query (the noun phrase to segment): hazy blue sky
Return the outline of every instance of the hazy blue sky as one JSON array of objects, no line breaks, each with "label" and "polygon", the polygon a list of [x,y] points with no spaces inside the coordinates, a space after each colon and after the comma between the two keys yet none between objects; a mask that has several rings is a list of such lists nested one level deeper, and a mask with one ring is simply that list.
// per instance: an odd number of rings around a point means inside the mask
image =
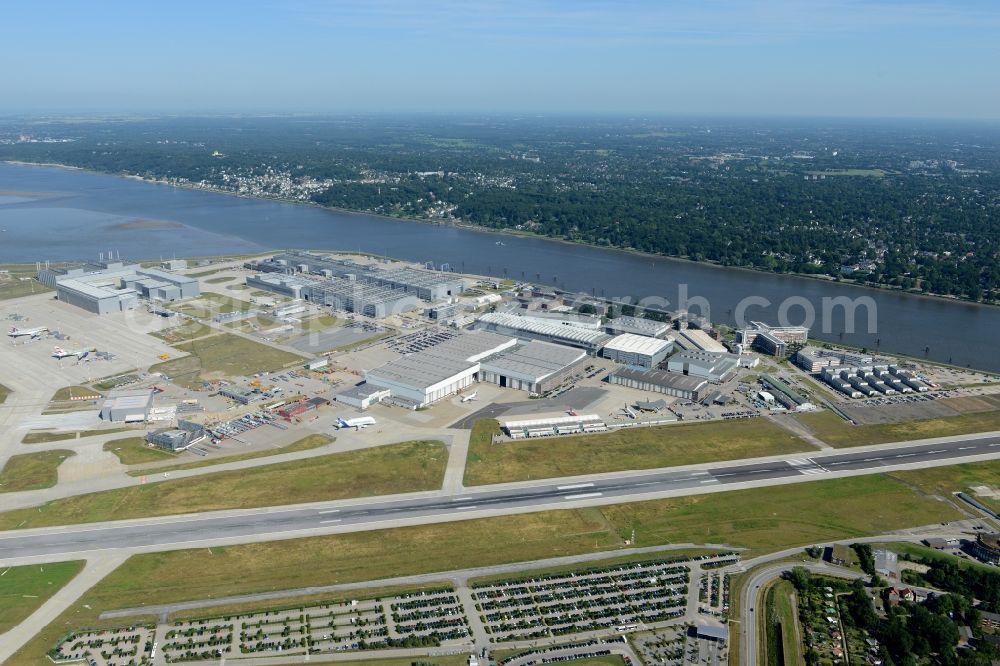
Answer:
[{"label": "hazy blue sky", "polygon": [[1000,118],[1000,3],[996,0],[765,0],[559,1],[361,0],[119,1],[46,0],[4,3],[0,59],[0,110],[107,111],[525,111],[589,113],[762,114]]}]

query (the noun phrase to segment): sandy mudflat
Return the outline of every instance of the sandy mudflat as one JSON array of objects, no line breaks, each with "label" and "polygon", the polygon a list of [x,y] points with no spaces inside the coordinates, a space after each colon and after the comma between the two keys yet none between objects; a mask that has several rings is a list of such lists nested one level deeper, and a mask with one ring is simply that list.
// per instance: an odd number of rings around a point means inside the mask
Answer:
[{"label": "sandy mudflat", "polygon": [[183,228],[184,225],[175,221],[165,220],[155,220],[138,218],[110,226],[109,229],[114,230],[143,230],[174,229]]}]

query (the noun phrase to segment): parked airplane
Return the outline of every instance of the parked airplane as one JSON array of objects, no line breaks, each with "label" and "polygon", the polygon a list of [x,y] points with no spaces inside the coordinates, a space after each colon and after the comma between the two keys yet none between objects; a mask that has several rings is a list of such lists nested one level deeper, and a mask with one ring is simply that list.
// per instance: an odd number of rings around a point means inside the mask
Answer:
[{"label": "parked airplane", "polygon": [[632,419],[636,419],[637,417],[636,412],[626,405],[623,410],[624,414],[630,418]]},{"label": "parked airplane", "polygon": [[461,403],[464,403],[476,400],[478,392],[479,391],[475,391],[461,398]]},{"label": "parked airplane", "polygon": [[48,327],[40,327],[28,329],[20,329],[16,327],[11,327],[8,333],[8,337],[16,338],[24,336],[29,336],[34,339],[39,337],[43,333],[48,332]]},{"label": "parked airplane", "polygon": [[337,421],[337,425],[338,429],[349,428],[355,428],[359,430],[376,424],[375,418],[366,416],[367,417],[360,417],[348,419],[338,418]]},{"label": "parked airplane", "polygon": [[58,359],[69,357],[75,357],[79,360],[83,360],[88,356],[90,352],[96,352],[96,348],[92,347],[87,347],[76,349],[66,350],[61,347],[55,346],[52,356]]}]

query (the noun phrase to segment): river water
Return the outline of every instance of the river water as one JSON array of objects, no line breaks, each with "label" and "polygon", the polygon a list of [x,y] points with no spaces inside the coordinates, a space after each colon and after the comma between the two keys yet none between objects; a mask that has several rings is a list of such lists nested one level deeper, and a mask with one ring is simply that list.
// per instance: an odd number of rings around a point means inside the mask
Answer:
[{"label": "river water", "polygon": [[[1000,372],[997,338],[1000,333],[1000,308],[875,290],[810,279],[753,272],[569,244],[545,239],[500,235],[468,229],[417,223],[177,188],[111,176],[59,168],[0,164],[0,262],[60,261],[98,258],[99,253],[112,251],[124,258],[143,259],[242,253],[290,247],[361,251],[438,265],[446,263],[458,271],[511,277],[609,297],[645,299],[673,311],[683,306],[686,298],[690,311],[698,313],[700,298],[707,302],[711,320],[733,324],[737,315],[776,323],[784,313],[789,323],[798,324],[813,312],[813,337]],[[866,306],[857,308],[853,331],[840,307],[830,307],[830,298],[870,299],[873,317]]]}]

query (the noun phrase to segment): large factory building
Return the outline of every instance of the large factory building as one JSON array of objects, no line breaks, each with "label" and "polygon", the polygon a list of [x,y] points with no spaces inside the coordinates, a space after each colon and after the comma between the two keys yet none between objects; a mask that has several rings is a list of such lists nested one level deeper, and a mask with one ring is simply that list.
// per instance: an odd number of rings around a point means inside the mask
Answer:
[{"label": "large factory building", "polygon": [[578,367],[580,363],[588,358],[587,353],[581,349],[537,341],[532,341],[518,347],[504,351],[493,357],[482,361],[479,376],[481,381],[495,384],[504,387],[527,391],[538,395],[555,387]]},{"label": "large factory building", "polygon": [[144,268],[136,263],[127,265],[120,262],[102,262],[70,268],[50,268],[39,272],[39,281],[55,289],[59,300],[98,314],[106,314],[134,309],[141,298],[153,301],[171,302],[200,296],[200,286],[197,279],[172,273],[154,268]]},{"label": "large factory building", "polygon": [[485,332],[457,336],[424,350],[404,356],[366,373],[366,384],[391,391],[391,401],[403,406],[415,408],[425,406],[461,391],[476,382],[482,359],[499,353],[516,345],[515,338]]},{"label": "large factory building", "polygon": [[317,275],[326,278],[343,279],[375,287],[387,287],[427,301],[442,301],[463,293],[465,284],[462,278],[449,272],[418,269],[402,266],[387,268],[363,264],[349,259],[340,259],[308,252],[290,251],[265,260],[248,264],[249,268],[267,273],[297,273]]},{"label": "large factory building", "polygon": [[560,321],[505,313],[486,313],[479,318],[476,325],[477,328],[527,340],[537,340],[581,348],[591,354],[596,355],[612,337],[604,332]]},{"label": "large factory building", "polygon": [[655,368],[666,359],[672,350],[674,342],[673,338],[662,339],[627,333],[623,333],[613,338],[605,344],[602,353],[604,357],[625,365],[649,368]]}]

